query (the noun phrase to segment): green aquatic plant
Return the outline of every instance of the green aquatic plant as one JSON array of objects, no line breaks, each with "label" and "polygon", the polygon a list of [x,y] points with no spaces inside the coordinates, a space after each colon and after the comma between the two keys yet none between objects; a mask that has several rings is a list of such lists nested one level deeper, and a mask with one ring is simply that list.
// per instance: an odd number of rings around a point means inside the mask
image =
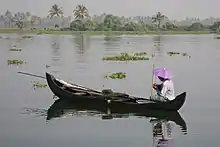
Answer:
[{"label": "green aquatic plant", "polygon": [[166,53],[170,56],[179,55],[191,57],[191,56],[188,55],[188,53],[174,52],[168,52]]},{"label": "green aquatic plant", "polygon": [[32,84],[33,87],[36,88],[46,88],[47,87],[47,83],[43,83],[35,81],[33,81]]},{"label": "green aquatic plant", "polygon": [[167,52],[167,53],[169,56],[180,55],[180,52]]},{"label": "green aquatic plant", "polygon": [[15,65],[24,64],[25,62],[21,60],[8,60],[7,63],[8,61],[8,65]]},{"label": "green aquatic plant", "polygon": [[148,60],[150,59],[144,56],[148,54],[144,52],[139,52],[141,53],[134,53],[134,55],[130,55],[127,53],[121,53],[121,54],[117,56],[103,57],[103,60],[107,60],[120,61],[129,61],[144,60]]},{"label": "green aquatic plant", "polygon": [[134,56],[146,56],[148,54],[145,52],[137,52],[139,53],[134,53]]},{"label": "green aquatic plant", "polygon": [[13,47],[8,50],[10,51],[22,51],[22,49],[20,48]]},{"label": "green aquatic plant", "polygon": [[22,36],[21,39],[32,39],[34,37],[30,36]]},{"label": "green aquatic plant", "polygon": [[105,78],[116,79],[125,79],[126,77],[126,73],[122,72],[117,72],[119,73],[114,73],[105,75]]}]

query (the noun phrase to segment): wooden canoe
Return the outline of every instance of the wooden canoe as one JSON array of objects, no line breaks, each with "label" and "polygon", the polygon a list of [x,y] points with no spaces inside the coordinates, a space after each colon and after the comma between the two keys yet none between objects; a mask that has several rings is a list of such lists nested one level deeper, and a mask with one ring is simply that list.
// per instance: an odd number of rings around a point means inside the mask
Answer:
[{"label": "wooden canoe", "polygon": [[107,90],[99,91],[81,86],[74,84],[69,83],[54,77],[54,76],[48,73],[46,73],[46,79],[50,89],[59,99],[63,99],[73,101],[88,101],[92,102],[94,101],[98,103],[102,103],[102,105],[106,105],[115,106],[123,108],[136,109],[136,108],[144,110],[149,109],[163,110],[170,111],[177,111],[182,107],[185,102],[186,96],[186,92],[180,93],[182,94],[177,95],[175,99],[171,101],[165,102],[158,101],[152,100],[148,98],[144,98],[133,96],[128,95],[130,94],[122,93],[117,93]]}]

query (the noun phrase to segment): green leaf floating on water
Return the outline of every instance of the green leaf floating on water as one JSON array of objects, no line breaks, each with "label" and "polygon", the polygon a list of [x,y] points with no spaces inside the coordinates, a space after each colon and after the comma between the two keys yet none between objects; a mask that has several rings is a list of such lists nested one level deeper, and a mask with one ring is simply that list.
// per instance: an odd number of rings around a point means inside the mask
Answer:
[{"label": "green leaf floating on water", "polygon": [[33,81],[32,84],[34,88],[43,88],[47,87],[47,83],[43,83],[35,81]]},{"label": "green leaf floating on water", "polygon": [[122,72],[118,72],[118,73],[107,74],[105,77],[105,78],[116,79],[125,79],[126,77],[126,73]]},{"label": "green leaf floating on water", "polygon": [[138,52],[140,53],[135,53],[132,55],[131,55],[127,53],[121,53],[121,54],[117,56],[103,57],[103,60],[107,60],[118,61],[130,61],[145,60],[149,60],[149,59],[148,57],[144,57],[148,54],[145,52]]}]

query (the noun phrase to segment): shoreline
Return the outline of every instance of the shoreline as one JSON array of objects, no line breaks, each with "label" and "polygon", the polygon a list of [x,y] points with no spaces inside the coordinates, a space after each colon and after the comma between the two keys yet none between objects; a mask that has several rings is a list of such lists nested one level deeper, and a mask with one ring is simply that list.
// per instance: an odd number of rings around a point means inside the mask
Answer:
[{"label": "shoreline", "polygon": [[[76,35],[81,33],[78,31],[70,31],[52,30],[48,31],[40,30],[36,30],[32,31],[28,30],[24,30],[9,28],[11,29],[0,29],[0,34],[36,34],[41,35],[45,34],[58,35]],[[81,31],[83,34],[88,35],[94,36],[107,35],[156,35],[159,33],[155,31],[142,32],[128,31]],[[190,34],[194,35],[211,34],[215,34],[208,31],[162,31],[161,30],[160,35],[192,35]]]}]

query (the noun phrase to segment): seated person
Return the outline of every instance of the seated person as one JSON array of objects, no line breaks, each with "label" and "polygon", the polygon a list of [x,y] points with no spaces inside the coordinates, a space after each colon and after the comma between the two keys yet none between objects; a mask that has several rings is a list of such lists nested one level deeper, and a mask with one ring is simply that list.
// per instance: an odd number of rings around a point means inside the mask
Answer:
[{"label": "seated person", "polygon": [[170,101],[175,99],[174,86],[173,81],[170,79],[165,79],[162,77],[158,77],[158,79],[163,83],[159,84],[153,84],[153,88],[157,91],[157,96],[153,98],[153,99],[161,101]]}]

